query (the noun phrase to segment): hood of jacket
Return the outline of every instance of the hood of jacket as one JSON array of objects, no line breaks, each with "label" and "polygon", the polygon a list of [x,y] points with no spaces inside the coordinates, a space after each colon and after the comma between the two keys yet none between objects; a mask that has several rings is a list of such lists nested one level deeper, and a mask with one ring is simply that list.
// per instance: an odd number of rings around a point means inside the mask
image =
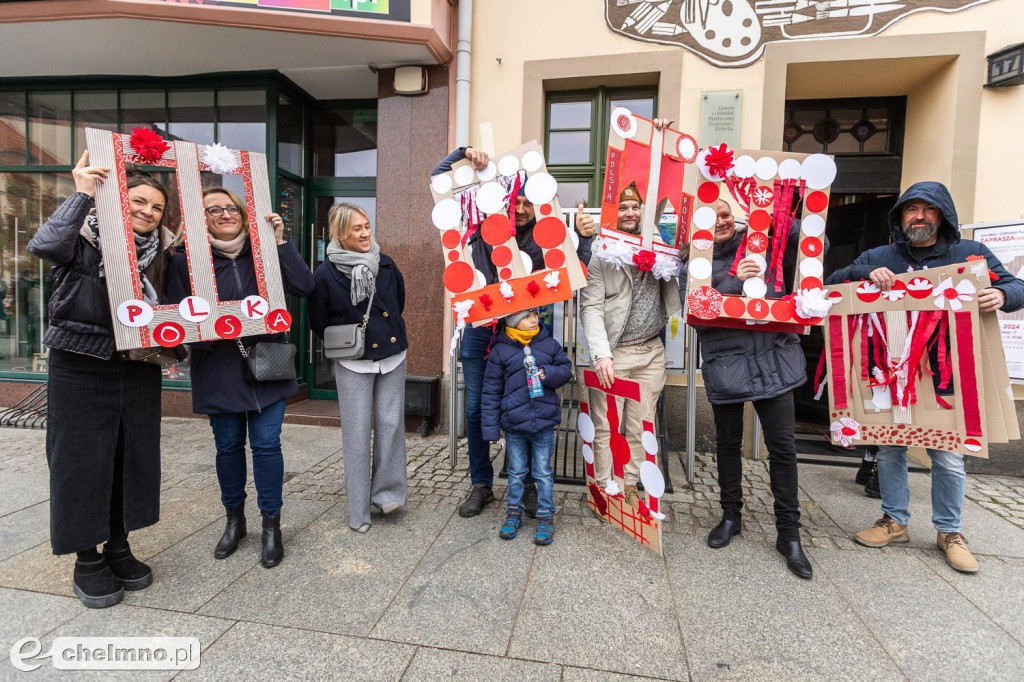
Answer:
[{"label": "hood of jacket", "polygon": [[902,227],[902,209],[905,204],[914,200],[922,200],[938,208],[944,218],[938,230],[938,240],[934,248],[938,251],[945,251],[960,241],[961,237],[958,218],[953,200],[947,188],[941,183],[928,181],[915,183],[902,194],[888,215],[890,233],[894,243],[901,249],[909,253],[910,246]]}]

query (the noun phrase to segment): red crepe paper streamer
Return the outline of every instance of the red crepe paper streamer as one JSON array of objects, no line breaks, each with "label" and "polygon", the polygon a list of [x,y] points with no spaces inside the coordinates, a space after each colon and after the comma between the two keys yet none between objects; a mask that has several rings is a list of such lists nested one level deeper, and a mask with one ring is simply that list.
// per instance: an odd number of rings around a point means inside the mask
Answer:
[{"label": "red crepe paper streamer", "polygon": [[709,171],[713,175],[723,177],[727,175],[728,171],[732,169],[734,165],[734,155],[733,151],[729,149],[726,143],[722,143],[718,148],[711,146],[707,154],[705,162]]},{"label": "red crepe paper streamer", "polygon": [[493,299],[486,293],[481,295],[479,299],[480,303],[484,306],[485,311],[489,312],[493,304]]},{"label": "red crepe paper streamer", "polygon": [[650,509],[644,500],[640,499],[638,503],[639,511],[642,518],[648,520],[652,519]]},{"label": "red crepe paper streamer", "polygon": [[143,163],[154,164],[160,161],[164,153],[170,149],[169,144],[158,134],[146,128],[134,128],[129,139],[130,145],[135,154]]},{"label": "red crepe paper streamer", "polygon": [[744,233],[731,266],[728,274],[731,276],[735,276],[738,269],[738,263],[746,257],[747,239],[750,231]]},{"label": "red crepe paper streamer", "polygon": [[527,285],[526,288],[532,297],[536,297],[540,290],[540,288],[536,281],[530,280]]},{"label": "red crepe paper streamer", "polygon": [[845,367],[846,365],[843,349],[843,337],[842,316],[836,315],[829,315],[829,347],[831,351],[833,372],[831,378],[834,404],[837,409],[846,409],[848,405]]},{"label": "red crepe paper streamer", "polygon": [[970,312],[954,312],[957,341],[957,349],[959,357],[959,387],[963,407],[965,423],[965,431],[967,436],[981,437],[983,435],[976,370],[973,331],[973,323]]},{"label": "red crepe paper streamer", "polygon": [[730,193],[737,202],[748,214],[750,213],[751,193],[757,185],[756,181],[753,177],[742,179],[734,175],[726,178],[725,183]]},{"label": "red crepe paper streamer", "polygon": [[641,250],[632,256],[633,264],[642,272],[648,272],[653,269],[656,259],[655,253],[651,250]]}]

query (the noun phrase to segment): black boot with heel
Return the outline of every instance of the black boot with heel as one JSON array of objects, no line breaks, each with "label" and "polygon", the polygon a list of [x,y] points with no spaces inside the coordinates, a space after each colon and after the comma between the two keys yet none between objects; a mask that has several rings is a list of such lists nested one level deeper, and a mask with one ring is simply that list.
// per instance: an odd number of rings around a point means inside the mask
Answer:
[{"label": "black boot with heel", "polygon": [[262,512],[262,544],[261,565],[266,568],[271,568],[278,565],[284,557],[283,543],[280,525],[280,510],[274,517],[270,517],[266,512]]},{"label": "black boot with heel", "polygon": [[215,558],[219,560],[227,558],[237,549],[239,541],[246,536],[247,532],[243,501],[233,508],[226,508],[226,525],[224,533],[215,548]]}]

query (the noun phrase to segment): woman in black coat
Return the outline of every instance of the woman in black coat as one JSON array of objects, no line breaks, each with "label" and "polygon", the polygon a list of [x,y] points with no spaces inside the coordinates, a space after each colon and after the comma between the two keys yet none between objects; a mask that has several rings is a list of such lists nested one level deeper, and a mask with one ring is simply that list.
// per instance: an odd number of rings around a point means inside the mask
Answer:
[{"label": "woman in black coat", "polygon": [[[403,508],[408,499],[404,418],[407,336],[402,314],[405,303],[404,279],[395,262],[381,252],[371,233],[370,221],[363,209],[352,204],[338,203],[331,207],[328,217],[332,240],[326,251],[328,258],[316,271],[314,291],[309,300],[308,315],[311,329],[322,338],[328,326],[362,323],[369,307],[370,314],[365,332],[365,351],[360,359],[338,360],[334,368],[341,410],[346,490],[349,504],[349,526],[363,534],[370,529],[371,504],[387,514]],[[371,469],[371,423],[373,427],[372,474]]]},{"label": "woman in black coat", "polygon": [[[193,409],[197,414],[208,414],[216,447],[216,469],[226,516],[225,532],[215,548],[215,558],[223,559],[231,555],[247,532],[244,506],[247,471],[245,447],[247,433],[253,461],[253,473],[262,520],[261,564],[267,568],[275,566],[284,558],[279,518],[282,504],[284,464],[280,438],[287,398],[298,391],[297,380],[267,381],[246,381],[245,361],[236,340],[190,343]],[[242,300],[259,292],[248,228],[248,217],[244,204],[231,191],[214,186],[204,191],[204,204],[218,295],[221,301]],[[295,245],[283,238],[283,221],[276,213],[265,217],[274,226],[283,285],[288,293],[305,298],[312,290],[312,276]],[[186,254],[178,252],[171,261],[167,287],[168,302],[177,303],[192,294]],[[260,342],[288,343],[287,333],[247,337],[244,343],[248,348]]]},{"label": "woman in black coat", "polygon": [[[73,582],[74,592],[88,608],[104,608],[121,601],[124,590],[141,590],[154,579],[151,569],[132,555],[127,533],[159,521],[161,378],[159,365],[131,360],[129,354],[116,349],[94,208],[96,184],[105,180],[110,169],[89,166],[87,151],[72,172],[77,189],[36,232],[27,250],[53,264],[54,288],[48,304],[49,325],[43,341],[49,346],[47,459],[50,471],[51,505],[51,542],[54,554],[77,553]],[[131,218],[144,297],[150,305],[158,304],[167,266],[169,236],[161,230],[169,196],[163,186],[147,174],[132,174],[127,181]],[[102,555],[95,547],[104,542]]]}]

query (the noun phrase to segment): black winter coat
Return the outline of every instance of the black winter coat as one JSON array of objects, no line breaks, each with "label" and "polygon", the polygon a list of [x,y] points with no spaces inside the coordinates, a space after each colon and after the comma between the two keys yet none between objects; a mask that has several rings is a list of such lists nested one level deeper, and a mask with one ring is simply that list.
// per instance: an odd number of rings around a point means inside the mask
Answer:
[{"label": "black winter coat", "polygon": [[[806,361],[797,334],[694,325],[699,340],[702,361],[701,370],[708,399],[712,404],[727,404],[776,398],[806,383]],[[738,277],[729,275],[743,233],[737,232],[730,241],[714,245],[713,260],[712,285],[724,295],[742,295],[742,283]],[[791,231],[784,258],[784,270],[795,264],[799,240],[799,222],[795,221]],[[687,264],[684,264],[679,280],[682,295],[685,301]],[[779,298],[787,292],[776,292],[769,285],[768,298]],[[770,253],[765,256],[770,261]]]},{"label": "black winter coat", "polygon": [[[234,339],[190,344],[190,364],[194,413],[202,414],[220,414],[256,411],[298,392],[297,380],[258,382],[246,382],[244,359]],[[248,242],[242,253],[234,261],[213,250],[213,261],[218,297],[222,301],[241,300],[248,296],[259,294],[251,248]],[[289,241],[277,247],[284,289],[290,294],[301,297],[308,296],[313,288],[312,274],[296,247]],[[166,297],[169,303],[177,303],[192,294],[186,255],[178,252],[171,260],[166,288]],[[247,347],[262,341],[288,343],[287,333],[245,337],[242,341]]]},{"label": "black winter coat", "polygon": [[503,325],[496,333],[493,347],[487,360],[481,402],[482,436],[487,441],[499,440],[501,430],[535,433],[558,425],[561,420],[561,402],[556,390],[572,379],[572,365],[558,342],[542,327],[529,345],[538,367],[544,370],[546,376],[542,381],[545,390],[542,396],[535,398],[530,397],[526,379],[524,346],[506,335]]},{"label": "black winter coat", "polygon": [[[377,275],[371,313],[367,326],[363,359],[378,361],[407,350],[408,342],[405,323],[402,317],[405,304],[405,290],[404,279],[395,261],[382,252]],[[366,311],[366,301],[354,306],[351,302],[351,279],[340,272],[332,262],[326,261],[319,266],[314,274],[314,289],[307,306],[308,318],[311,330],[322,338],[326,328],[330,326],[361,323]]]},{"label": "black winter coat", "polygon": [[[826,283],[831,284],[868,279],[872,270],[883,266],[897,274],[965,262],[968,256],[977,255],[985,256],[989,269],[998,277],[991,286],[1002,290],[1006,297],[1003,312],[1013,312],[1024,307],[1024,280],[1014,277],[986,246],[976,241],[962,239],[954,202],[946,187],[938,182],[919,182],[908,188],[888,214],[888,222],[892,243],[865,251],[848,267],[838,270],[827,278]],[[938,208],[943,216],[936,244],[926,251],[915,253],[911,248],[902,230],[902,206],[911,200],[923,200]]]}]

